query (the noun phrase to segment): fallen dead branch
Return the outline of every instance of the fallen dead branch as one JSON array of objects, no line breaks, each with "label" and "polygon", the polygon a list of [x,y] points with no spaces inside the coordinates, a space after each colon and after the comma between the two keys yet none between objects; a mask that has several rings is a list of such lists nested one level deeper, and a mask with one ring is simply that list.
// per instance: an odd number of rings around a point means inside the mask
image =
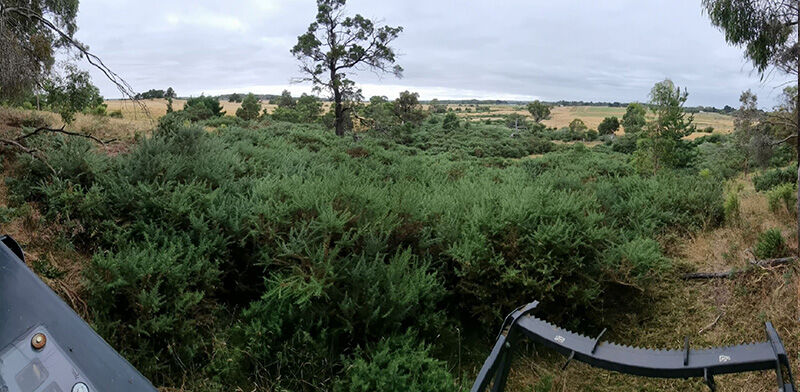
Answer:
[{"label": "fallen dead branch", "polygon": [[[684,274],[681,278],[685,280],[702,279],[719,279],[730,278],[742,271],[732,270],[724,272],[700,272]],[[798,258],[793,256],[789,257],[759,260],[751,259],[750,258],[749,263],[754,266],[765,268],[788,264],[795,262]]]},{"label": "fallen dead branch", "polygon": [[714,321],[713,321],[709,324],[699,330],[698,335],[713,328],[719,321],[724,314],[725,312],[723,311],[718,314]]},{"label": "fallen dead branch", "polygon": [[23,144],[24,140],[28,138],[44,132],[59,133],[69,136],[86,138],[94,141],[104,146],[117,140],[115,139],[103,140],[91,135],[68,131],[62,126],[61,128],[39,127],[33,131],[13,139],[0,138],[0,144],[13,148],[19,151],[30,155],[41,162],[48,167],[53,174],[57,174],[56,170],[47,162],[46,157],[42,152],[34,148],[27,147]]},{"label": "fallen dead branch", "polygon": [[690,273],[682,275],[682,279],[686,280],[701,279],[710,279],[725,278],[729,278],[735,275],[738,271],[733,270],[725,272],[706,272]]},{"label": "fallen dead branch", "polygon": [[772,259],[756,260],[750,260],[750,264],[761,267],[769,267],[791,263],[797,260],[797,257],[791,256],[793,257],[776,258]]},{"label": "fallen dead branch", "polygon": [[2,144],[16,149],[22,152],[30,155],[41,162],[48,167],[51,172],[55,175],[57,174],[56,170],[46,161],[46,157],[39,150],[27,147],[23,145],[19,142],[15,140],[6,139],[0,138],[0,144]]},{"label": "fallen dead branch", "polygon": [[33,131],[27,134],[25,134],[15,139],[18,143],[25,139],[36,135],[42,132],[47,132],[64,134],[69,136],[73,136],[87,138],[91,140],[95,141],[103,145],[116,141],[116,139],[102,140],[94,136],[86,134],[68,131],[66,131],[63,126],[60,128],[38,127]]}]

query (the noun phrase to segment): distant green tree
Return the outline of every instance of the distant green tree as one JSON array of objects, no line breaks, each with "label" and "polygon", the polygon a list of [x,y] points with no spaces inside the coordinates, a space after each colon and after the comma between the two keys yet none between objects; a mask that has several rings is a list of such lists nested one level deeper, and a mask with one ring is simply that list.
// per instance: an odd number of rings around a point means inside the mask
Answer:
[{"label": "distant green tree", "polygon": [[303,93],[296,103],[295,110],[297,113],[298,120],[303,123],[312,123],[318,121],[322,111],[322,104],[316,96],[310,95]]},{"label": "distant green tree", "polygon": [[395,115],[400,119],[401,125],[408,123],[418,125],[424,120],[425,114],[423,111],[418,99],[420,94],[416,93],[412,93],[404,90],[394,102],[393,107]]},{"label": "distant green tree", "polygon": [[186,102],[183,109],[188,114],[190,119],[194,121],[208,119],[214,117],[220,117],[225,115],[225,112],[223,111],[218,99],[214,97],[200,95],[200,97],[189,98]]},{"label": "distant green tree", "polygon": [[690,158],[687,145],[682,139],[692,133],[695,128],[692,124],[693,120],[693,114],[687,117],[683,107],[688,97],[688,92],[675,86],[671,80],[667,79],[654,85],[650,94],[651,99],[650,106],[655,118],[646,125],[643,137],[639,141],[634,158],[640,171],[657,173],[663,167],[680,167],[687,165]]},{"label": "distant green tree", "polygon": [[284,90],[281,95],[281,96],[271,101],[270,103],[274,104],[281,108],[295,108],[296,102],[288,90]]},{"label": "distant green tree", "polygon": [[174,111],[173,108],[173,99],[170,95],[170,97],[167,97],[167,102],[166,113],[171,113]]},{"label": "distant green tree", "polygon": [[456,129],[460,127],[460,121],[457,115],[453,112],[448,112],[445,116],[443,121],[442,128],[448,130],[452,130]]},{"label": "distant green tree", "polygon": [[529,128],[528,123],[525,116],[518,113],[513,113],[505,116],[505,125],[509,128],[519,131],[521,129],[525,130]]},{"label": "distant green tree", "polygon": [[261,104],[257,96],[252,93],[248,93],[244,98],[241,102],[242,102],[241,107],[237,109],[236,116],[245,120],[253,120],[259,117],[261,108]]},{"label": "distant green tree", "polygon": [[64,77],[56,76],[46,83],[44,87],[47,105],[53,110],[60,114],[61,118],[65,123],[70,124],[74,121],[75,113],[91,110],[103,105],[103,99],[99,93],[99,89],[91,83],[89,72],[79,70],[76,66],[70,64],[65,67],[67,73]]},{"label": "distant green tree", "polygon": [[141,99],[160,99],[165,98],[165,91],[163,90],[151,89],[147,91],[139,94],[138,93],[138,97]]},{"label": "distant green tree", "polygon": [[435,98],[429,102],[428,109],[431,113],[435,113],[439,114],[442,113],[446,113],[447,109],[447,105],[443,104],[441,104],[439,100]]},{"label": "distant green tree", "polygon": [[399,125],[399,119],[395,114],[395,105],[389,101],[387,97],[381,96],[373,96],[370,99],[368,104],[363,107],[363,116],[369,120],[371,128],[377,131],[386,132]]},{"label": "distant green tree", "polygon": [[164,95],[165,98],[176,98],[177,96],[173,88],[169,86]]},{"label": "distant green tree", "polygon": [[588,129],[588,128],[582,119],[576,118],[570,122],[569,126],[568,126],[571,132],[575,133],[584,131]]},{"label": "distant green tree", "polygon": [[619,129],[620,125],[618,118],[614,116],[610,117],[606,117],[598,126],[597,130],[600,135],[604,135],[613,134]]},{"label": "distant green tree", "polygon": [[626,112],[623,116],[621,124],[626,134],[635,135],[642,131],[642,130],[646,124],[646,115],[647,111],[644,105],[637,103],[631,103],[626,107]]},{"label": "distant green tree", "polygon": [[533,117],[534,121],[537,123],[550,118],[551,112],[550,106],[543,103],[538,100],[535,100],[527,105],[527,109]]},{"label": "distant green tree", "polygon": [[236,93],[232,93],[234,94],[229,95],[228,100],[230,102],[242,102],[243,99],[240,94]]},{"label": "distant green tree", "polygon": [[345,0],[317,0],[317,14],[315,20],[309,27],[307,32],[299,37],[296,45],[291,49],[291,53],[301,62],[301,68],[304,75],[300,80],[312,82],[317,91],[326,90],[333,99],[334,128],[337,135],[343,136],[345,131],[345,118],[350,116],[353,105],[363,99],[360,90],[355,87],[355,83],[347,77],[347,71],[364,68],[380,72],[390,72],[399,77],[402,73],[402,68],[395,64],[395,52],[389,45],[398,37],[403,27],[379,26],[374,22],[358,14],[352,17],[345,16]]}]

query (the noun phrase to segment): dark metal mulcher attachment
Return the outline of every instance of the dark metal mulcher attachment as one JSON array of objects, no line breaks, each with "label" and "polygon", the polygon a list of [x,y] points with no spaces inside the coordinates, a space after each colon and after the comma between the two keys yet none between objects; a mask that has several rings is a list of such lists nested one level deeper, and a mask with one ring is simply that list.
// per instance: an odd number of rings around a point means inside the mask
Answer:
[{"label": "dark metal mulcher attachment", "polygon": [[787,354],[776,331],[770,321],[765,324],[767,341],[763,342],[733,346],[698,349],[690,349],[689,338],[685,338],[683,350],[654,350],[625,346],[601,340],[605,330],[596,337],[588,337],[565,330],[530,315],[539,303],[535,301],[517,309],[507,316],[493,349],[483,365],[472,388],[471,392],[484,392],[491,385],[491,392],[503,392],[507,380],[513,349],[522,336],[552,349],[568,357],[565,367],[574,359],[599,368],[640,376],[660,378],[684,378],[697,377],[702,378],[712,391],[716,390],[714,375],[766,370],[775,370],[780,392],[797,392]]}]

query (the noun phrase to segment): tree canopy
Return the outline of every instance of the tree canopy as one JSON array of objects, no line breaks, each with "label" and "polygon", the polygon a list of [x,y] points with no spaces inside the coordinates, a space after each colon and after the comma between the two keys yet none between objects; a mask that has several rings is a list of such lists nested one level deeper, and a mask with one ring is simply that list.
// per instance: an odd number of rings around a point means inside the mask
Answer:
[{"label": "tree canopy", "polygon": [[236,110],[236,116],[245,120],[253,120],[259,117],[261,108],[261,104],[258,98],[252,93],[248,93],[241,101],[241,107]]},{"label": "tree canopy", "polygon": [[[0,4],[0,101],[18,100],[32,93],[37,87],[41,87],[44,79],[49,73],[55,63],[54,53],[57,49],[69,46],[73,35],[77,29],[76,20],[78,8],[78,0],[3,0]],[[51,29],[50,25],[61,31],[64,36]]]},{"label": "tree canopy", "polygon": [[306,33],[298,37],[297,43],[290,51],[300,62],[300,69],[304,75],[297,80],[312,82],[316,91],[324,91],[329,93],[334,102],[334,127],[337,135],[344,135],[345,126],[344,118],[352,108],[345,103],[359,101],[362,96],[354,81],[348,77],[348,72],[357,69],[369,69],[376,72],[391,73],[400,78],[403,68],[395,64],[395,51],[389,46],[402,31],[402,27],[381,26],[361,15],[345,16],[345,0],[317,0],[317,14],[314,22],[310,24]]},{"label": "tree canopy", "polygon": [[605,135],[614,133],[619,129],[620,125],[618,118],[614,116],[610,117],[606,117],[598,126],[598,131],[600,135]]},{"label": "tree canopy", "polygon": [[728,42],[735,45],[744,47],[746,57],[751,60],[754,66],[762,73],[771,65],[775,66],[787,73],[797,73],[798,51],[797,41],[798,7],[797,2],[793,0],[775,0],[763,1],[741,0],[703,0],[703,5],[712,23],[723,31]]},{"label": "tree canopy", "polygon": [[643,104],[637,103],[631,103],[626,107],[626,112],[623,116],[621,124],[624,129],[626,134],[635,134],[640,132],[646,124],[646,115],[647,111]]},{"label": "tree canopy", "polygon": [[542,121],[550,118],[551,111],[550,106],[543,103],[538,100],[532,102],[527,105],[527,109],[531,114],[535,122],[538,123]]}]

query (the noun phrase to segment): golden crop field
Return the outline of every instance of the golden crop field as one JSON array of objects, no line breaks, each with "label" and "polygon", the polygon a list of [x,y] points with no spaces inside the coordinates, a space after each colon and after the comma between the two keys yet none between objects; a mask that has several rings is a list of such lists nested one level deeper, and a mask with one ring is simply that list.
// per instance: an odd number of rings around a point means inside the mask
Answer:
[{"label": "golden crop field", "polygon": [[[580,106],[560,106],[551,108],[551,118],[542,122],[549,127],[561,128],[568,126],[570,122],[576,118],[580,118],[590,129],[595,129],[605,117],[615,116],[621,120],[625,113],[626,107]],[[462,108],[460,115],[465,118],[476,119],[499,119],[506,115],[514,113],[530,117],[529,112],[520,106],[508,105],[489,105],[490,111],[476,112],[463,112],[468,108],[474,109],[474,105],[450,105],[453,109]],[[731,133],[733,129],[733,117],[725,114],[703,112],[695,114],[693,123],[699,130],[710,126],[714,128],[714,133]],[[704,134],[699,132],[688,138],[694,138]],[[487,105],[479,105],[485,107]]]},{"label": "golden crop field", "polygon": [[[590,129],[595,129],[605,117],[615,116],[621,119],[625,112],[625,107],[575,106],[552,107],[550,119],[543,121],[546,126],[558,128],[565,127],[575,118],[580,118]],[[473,120],[500,119],[506,115],[516,113],[530,117],[529,113],[520,106],[510,105],[479,105],[483,107],[489,107],[489,111],[475,112],[466,112],[467,109],[474,110],[474,105],[449,105],[448,107],[454,109],[462,109],[458,113],[461,117]],[[728,115],[704,112],[694,114],[694,123],[699,130],[710,126],[714,128],[714,133],[731,133],[733,129],[733,117]],[[148,120],[140,106],[129,100],[107,100],[108,111],[120,110],[125,118],[131,120]],[[157,119],[166,113],[167,101],[163,99],[148,99],[140,101],[146,106],[152,117]],[[220,103],[227,115],[233,116],[241,104],[222,100]],[[174,99],[173,104],[173,110],[181,110],[187,100],[182,99]],[[261,101],[262,107],[271,112],[275,109],[275,105],[271,105],[266,101]],[[706,134],[705,133],[698,132],[687,137],[690,140]],[[325,102],[323,107],[328,108],[330,104]],[[624,129],[619,132],[624,134]]]},{"label": "golden crop field", "polygon": [[[104,102],[108,105],[107,110],[109,112],[117,110],[121,110],[124,118],[132,118],[134,119],[145,116],[141,107],[131,100],[107,100]],[[167,99],[147,99],[139,101],[145,105],[152,116],[157,118],[166,114],[167,104]],[[220,103],[227,115],[235,115],[236,110],[242,105],[239,103],[221,100]],[[173,99],[173,110],[182,110],[186,101],[185,99]],[[262,108],[267,108],[270,112],[274,109],[275,105],[270,105],[267,101],[262,101]]]}]

